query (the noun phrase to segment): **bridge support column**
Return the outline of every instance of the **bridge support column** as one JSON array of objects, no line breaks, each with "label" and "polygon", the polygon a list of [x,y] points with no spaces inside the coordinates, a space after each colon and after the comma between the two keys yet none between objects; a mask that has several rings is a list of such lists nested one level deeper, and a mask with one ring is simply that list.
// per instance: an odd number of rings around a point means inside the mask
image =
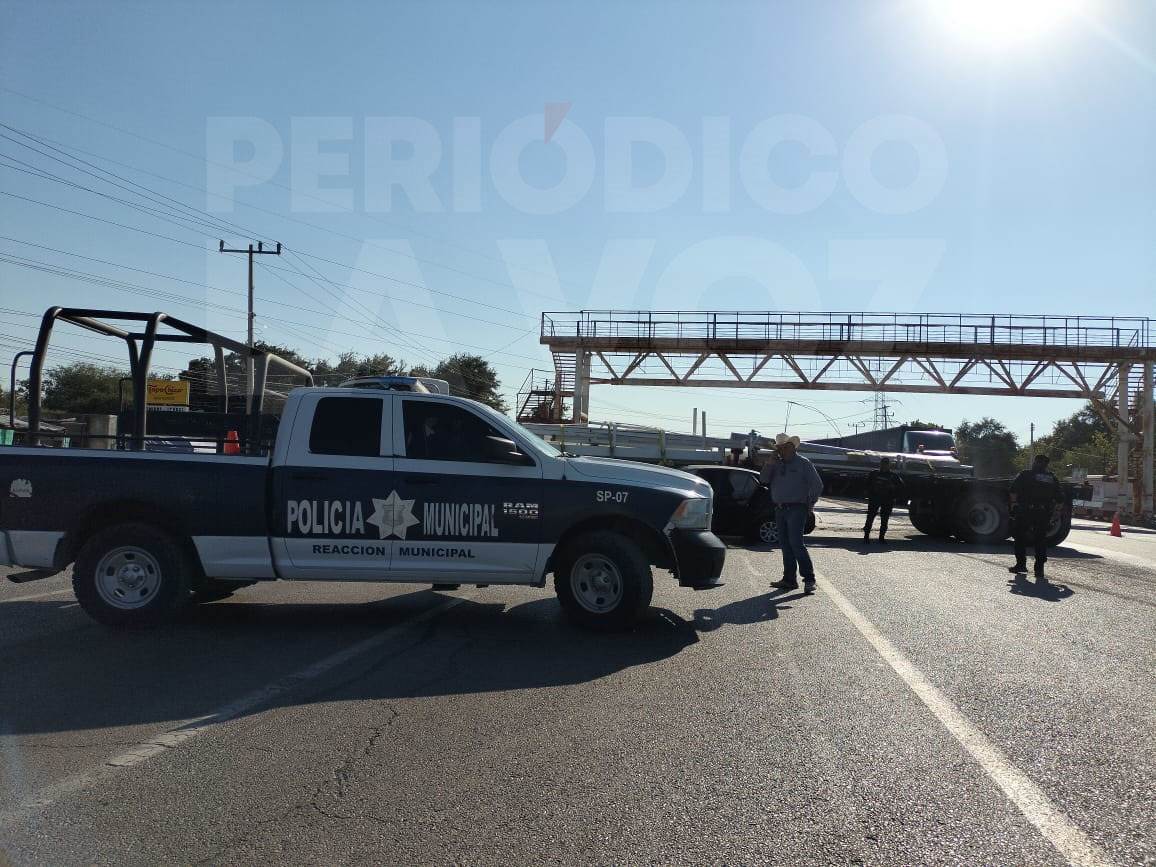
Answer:
[{"label": "bridge support column", "polygon": [[1119,417],[1116,424],[1118,441],[1117,451],[1118,481],[1117,510],[1123,515],[1132,512],[1132,489],[1129,469],[1131,434],[1123,420],[1129,419],[1130,364],[1120,363],[1118,369],[1118,401],[1117,412]]},{"label": "bridge support column", "polygon": [[573,418],[574,423],[582,423],[589,414],[590,377],[591,373],[591,352],[580,350],[576,354],[574,397],[572,402]]},{"label": "bridge support column", "polygon": [[561,373],[556,368],[554,382],[554,397],[550,415],[550,421],[561,423],[563,420],[563,387]]},{"label": "bridge support column", "polygon": [[1156,492],[1154,492],[1154,461],[1156,457],[1154,450],[1154,438],[1156,423],[1154,416],[1154,364],[1150,361],[1144,363],[1142,385],[1143,389],[1140,407],[1140,416],[1142,427],[1142,468],[1141,472],[1142,486],[1142,501],[1140,505],[1141,512],[1148,518],[1156,517]]}]

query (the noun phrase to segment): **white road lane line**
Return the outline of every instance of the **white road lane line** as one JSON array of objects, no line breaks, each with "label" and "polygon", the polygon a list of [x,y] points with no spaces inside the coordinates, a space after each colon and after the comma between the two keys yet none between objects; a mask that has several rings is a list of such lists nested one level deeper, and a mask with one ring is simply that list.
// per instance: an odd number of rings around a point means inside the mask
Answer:
[{"label": "white road lane line", "polygon": [[6,598],[0,597],[0,604],[4,604],[18,602],[32,601],[73,592],[71,587],[46,592],[10,598]]},{"label": "white road lane line", "polygon": [[1070,864],[1080,867],[1106,867],[1113,864],[1104,852],[1022,771],[1018,768],[936,687],[828,580],[821,576],[819,586],[870,644],[1002,790],[1021,812]]},{"label": "white road lane line", "polygon": [[379,648],[399,635],[399,631],[430,619],[470,599],[473,594],[465,594],[447,600],[433,608],[398,623],[382,632],[335,653],[263,687],[212,712],[140,743],[128,750],[108,759],[99,766],[52,783],[31,794],[15,807],[0,812],[0,826],[8,825],[34,812],[47,808],[63,796],[82,790],[103,779],[116,770],[138,766],[156,756],[174,749],[220,724],[239,717],[271,703],[278,697],[355,659]]}]

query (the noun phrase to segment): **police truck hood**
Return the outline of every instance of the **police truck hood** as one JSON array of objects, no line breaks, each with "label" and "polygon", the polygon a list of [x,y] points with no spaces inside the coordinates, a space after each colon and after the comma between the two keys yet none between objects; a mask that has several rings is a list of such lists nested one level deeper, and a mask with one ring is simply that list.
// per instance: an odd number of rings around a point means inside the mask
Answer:
[{"label": "police truck hood", "polygon": [[635,484],[681,492],[687,495],[710,496],[710,485],[697,476],[678,470],[619,459],[592,457],[572,457],[566,459],[568,472],[587,480],[623,484]]}]

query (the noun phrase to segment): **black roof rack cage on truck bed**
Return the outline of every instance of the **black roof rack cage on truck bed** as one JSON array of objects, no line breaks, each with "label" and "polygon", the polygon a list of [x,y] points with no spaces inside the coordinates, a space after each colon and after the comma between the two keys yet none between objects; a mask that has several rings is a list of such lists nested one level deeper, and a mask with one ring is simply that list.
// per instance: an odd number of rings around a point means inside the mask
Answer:
[{"label": "black roof rack cage on truck bed", "polygon": [[[240,422],[241,448],[247,453],[256,452],[261,433],[269,370],[274,364],[305,380],[304,384],[313,385],[313,377],[309,371],[273,353],[243,343],[161,312],[52,307],[43,314],[34,350],[16,353],[12,366],[11,410],[13,418],[16,370],[20,357],[31,355],[28,395],[27,445],[38,445],[42,432],[42,392],[45,361],[54,328],[58,322],[66,322],[95,333],[123,340],[127,346],[132,388],[132,412],[123,414],[132,430],[117,439],[122,448],[139,451],[146,449],[149,432],[149,413],[143,410],[147,405],[147,387],[154,349],[157,343],[179,343],[202,344],[212,346],[217,376],[216,389],[220,407],[219,413],[167,413],[168,418],[185,414],[186,419],[166,418],[166,435],[172,435],[181,422],[188,422],[192,436],[204,436],[214,421],[224,425]],[[241,355],[252,374],[252,389],[242,414],[230,413],[225,351]],[[131,331],[104,320],[121,323],[144,323],[144,331]],[[223,426],[217,437],[224,437]]]}]

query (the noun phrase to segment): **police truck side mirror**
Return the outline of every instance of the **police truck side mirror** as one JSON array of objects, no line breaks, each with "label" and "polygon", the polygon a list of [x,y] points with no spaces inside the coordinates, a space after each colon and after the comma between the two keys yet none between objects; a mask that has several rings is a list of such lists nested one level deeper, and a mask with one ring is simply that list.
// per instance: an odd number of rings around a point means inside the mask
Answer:
[{"label": "police truck side mirror", "polygon": [[496,436],[488,436],[484,439],[486,460],[490,462],[522,466],[533,465],[533,459],[517,450],[517,444],[512,440]]}]

